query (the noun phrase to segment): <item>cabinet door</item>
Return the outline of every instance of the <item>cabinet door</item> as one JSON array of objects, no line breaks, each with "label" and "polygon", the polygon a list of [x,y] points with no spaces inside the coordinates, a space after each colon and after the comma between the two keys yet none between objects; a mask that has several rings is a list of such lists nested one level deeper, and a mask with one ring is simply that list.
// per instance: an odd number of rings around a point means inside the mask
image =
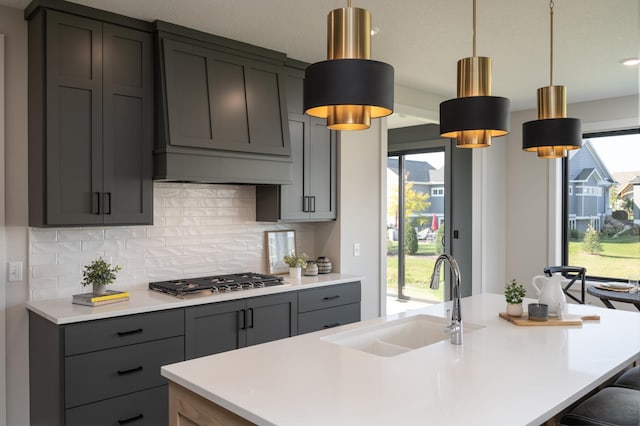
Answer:
[{"label": "cabinet door", "polygon": [[327,129],[325,120],[310,118],[308,143],[304,145],[306,150],[305,175],[307,188],[304,194],[311,197],[309,201],[310,218],[315,219],[336,219],[336,133]]},{"label": "cabinet door", "polygon": [[236,349],[246,345],[245,320],[245,311],[246,303],[243,299],[239,301],[232,301],[187,308],[185,312],[185,359],[190,359]]},{"label": "cabinet door", "polygon": [[286,292],[286,293],[252,298],[247,300],[247,324],[246,328],[247,336],[247,345],[252,345],[272,341],[297,335],[297,296],[295,292]]},{"label": "cabinet door", "polygon": [[151,224],[153,219],[152,210],[152,172],[153,126],[153,42],[151,34],[104,23],[103,32],[103,89],[104,187],[103,192],[104,222],[110,224]]},{"label": "cabinet door", "polygon": [[103,222],[102,175],[102,23],[92,20],[47,10],[46,41],[46,161],[46,223],[50,225],[67,225],[98,224]]},{"label": "cabinet door", "polygon": [[291,145],[291,155],[293,163],[293,183],[290,185],[285,185],[281,186],[281,193],[280,220],[309,220],[308,206],[311,200],[306,197],[305,185],[306,181],[305,176],[305,145],[309,138],[309,118],[301,114],[289,113],[289,122]]}]

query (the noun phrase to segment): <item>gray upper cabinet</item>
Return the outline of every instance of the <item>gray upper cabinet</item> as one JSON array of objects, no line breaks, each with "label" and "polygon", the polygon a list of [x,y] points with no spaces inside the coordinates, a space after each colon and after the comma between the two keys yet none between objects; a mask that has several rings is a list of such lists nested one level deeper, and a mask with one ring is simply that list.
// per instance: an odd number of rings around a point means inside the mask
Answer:
[{"label": "gray upper cabinet", "polygon": [[293,162],[293,184],[278,186],[258,186],[256,190],[256,220],[261,221],[324,221],[336,219],[336,175],[336,132],[327,129],[325,120],[306,116],[302,110],[302,98],[303,74],[292,69],[287,80],[287,89],[289,112],[289,125],[291,140],[291,154]]},{"label": "gray upper cabinet", "polygon": [[38,7],[29,16],[29,196],[30,226],[53,226],[139,224],[152,224],[153,80],[153,40],[150,33],[89,18]]}]

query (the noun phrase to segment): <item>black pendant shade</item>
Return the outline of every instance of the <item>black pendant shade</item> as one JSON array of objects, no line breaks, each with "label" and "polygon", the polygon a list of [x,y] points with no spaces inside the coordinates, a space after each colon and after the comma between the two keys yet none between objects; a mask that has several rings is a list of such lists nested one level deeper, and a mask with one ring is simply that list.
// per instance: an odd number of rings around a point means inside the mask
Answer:
[{"label": "black pendant shade", "polygon": [[523,150],[528,151],[537,151],[537,147],[558,147],[566,150],[579,149],[582,145],[581,120],[574,118],[549,118],[547,119],[535,120],[523,123]]},{"label": "black pendant shade", "polygon": [[320,62],[310,65],[305,69],[304,92],[304,110],[310,115],[321,117],[327,117],[329,108],[333,106],[371,106],[371,118],[377,118],[389,115],[393,112],[394,92],[394,70],[391,65],[377,61],[365,59],[335,59]]},{"label": "black pendant shade", "polygon": [[472,130],[485,130],[489,132],[490,136],[502,136],[509,133],[509,113],[510,103],[509,99],[503,97],[489,96],[467,96],[448,100],[440,104],[440,132],[441,136],[451,138],[457,137],[458,132]]}]

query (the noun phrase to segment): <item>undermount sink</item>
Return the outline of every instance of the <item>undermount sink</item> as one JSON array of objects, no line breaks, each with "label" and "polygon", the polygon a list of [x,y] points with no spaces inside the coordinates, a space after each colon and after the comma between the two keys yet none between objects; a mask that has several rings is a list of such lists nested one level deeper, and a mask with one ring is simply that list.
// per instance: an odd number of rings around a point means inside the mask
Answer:
[{"label": "undermount sink", "polygon": [[[379,356],[391,357],[448,339],[450,335],[445,332],[445,327],[449,321],[444,318],[427,315],[414,315],[414,316],[367,327],[335,334],[323,337],[322,340],[341,346],[355,349]],[[485,326],[464,322],[464,335]]]}]

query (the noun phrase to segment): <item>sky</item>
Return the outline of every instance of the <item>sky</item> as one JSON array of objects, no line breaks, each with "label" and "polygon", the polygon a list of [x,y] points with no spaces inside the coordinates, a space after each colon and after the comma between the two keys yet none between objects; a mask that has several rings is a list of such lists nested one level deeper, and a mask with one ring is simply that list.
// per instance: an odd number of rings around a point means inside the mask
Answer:
[{"label": "sky", "polygon": [[610,173],[636,171],[640,171],[640,134],[627,135],[608,137],[603,137],[588,139],[606,166]]}]

